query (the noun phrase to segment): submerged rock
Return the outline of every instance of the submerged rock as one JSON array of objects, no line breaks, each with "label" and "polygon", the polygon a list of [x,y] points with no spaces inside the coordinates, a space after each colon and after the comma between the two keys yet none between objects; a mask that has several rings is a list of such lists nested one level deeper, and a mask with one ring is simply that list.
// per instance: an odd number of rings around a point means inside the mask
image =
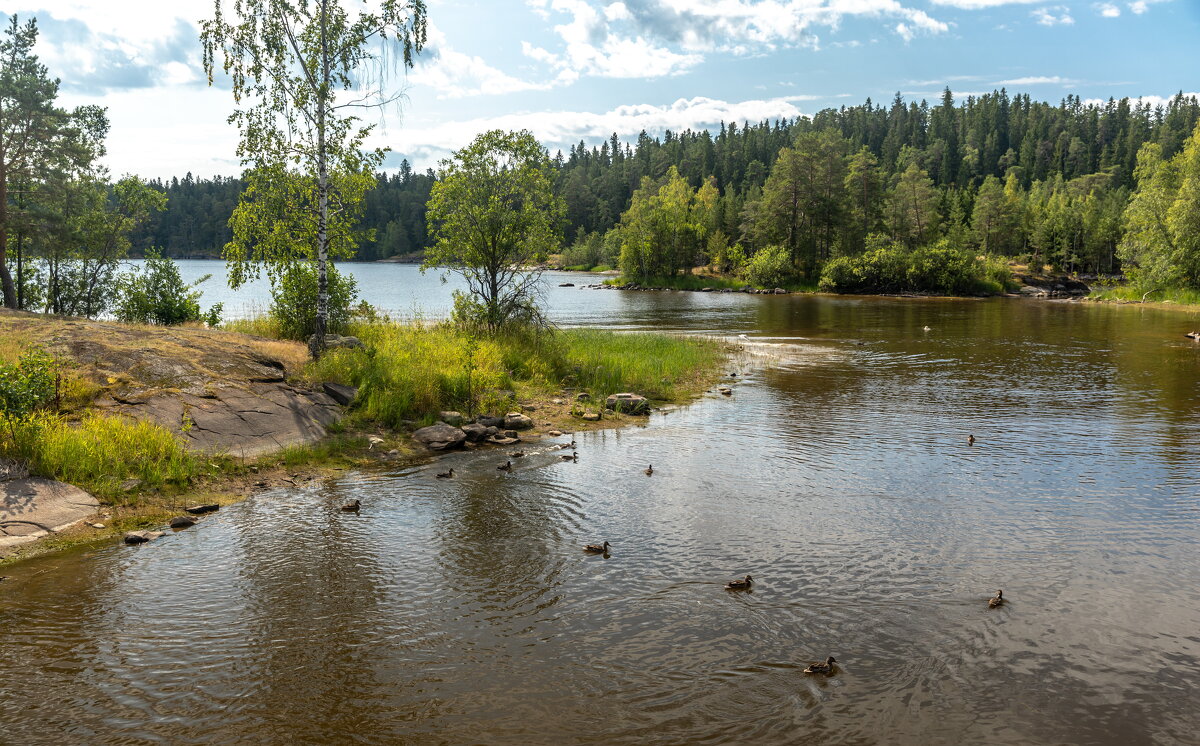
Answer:
[{"label": "submerged rock", "polygon": [[206,514],[206,513],[218,511],[221,505],[213,503],[214,504],[201,504],[185,508],[185,512],[194,515]]},{"label": "submerged rock", "polygon": [[196,523],[195,519],[187,516],[177,516],[170,519],[169,526],[174,529],[184,529],[195,525]]},{"label": "submerged rock", "polygon": [[147,543],[164,535],[164,532],[158,531],[130,531],[125,534],[123,538],[124,543],[132,545],[135,544]]}]

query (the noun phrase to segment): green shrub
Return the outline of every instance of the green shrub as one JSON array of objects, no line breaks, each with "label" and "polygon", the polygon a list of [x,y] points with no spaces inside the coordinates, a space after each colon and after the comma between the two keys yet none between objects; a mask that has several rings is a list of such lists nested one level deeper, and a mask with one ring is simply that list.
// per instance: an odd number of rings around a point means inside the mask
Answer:
[{"label": "green shrub", "polygon": [[746,261],[743,275],[748,282],[759,287],[770,288],[777,287],[787,284],[795,279],[795,271],[791,256],[787,248],[781,245],[771,245],[762,248]]},{"label": "green shrub", "polygon": [[21,356],[15,365],[0,362],[0,415],[7,417],[23,417],[48,400],[54,395],[54,359],[42,349],[36,348]]},{"label": "green shrub", "polygon": [[861,255],[837,257],[826,264],[822,272],[819,286],[822,291],[841,293],[923,292],[950,295],[982,295],[1003,292],[1010,281],[1007,267],[997,260],[979,258],[969,251],[951,245],[947,240],[911,250],[873,235],[868,241],[868,250]]},{"label": "green shrub", "polygon": [[203,314],[199,305],[200,291],[195,288],[212,276],[206,275],[190,285],[183,283],[178,266],[174,261],[155,252],[149,252],[147,256],[145,265],[141,273],[126,273],[119,278],[115,314],[120,321],[131,323],[144,323],[170,325],[204,321],[213,327],[218,324],[222,306],[218,303],[207,314]]},{"label": "green shrub", "polygon": [[[273,286],[271,292],[272,300],[269,313],[278,323],[279,332],[282,338],[305,341],[315,332],[317,300],[317,269],[312,262],[295,262],[288,267]],[[327,267],[327,275],[329,299],[327,333],[343,333],[351,316],[351,309],[357,293],[357,284],[353,277],[341,274],[331,262]]]}]

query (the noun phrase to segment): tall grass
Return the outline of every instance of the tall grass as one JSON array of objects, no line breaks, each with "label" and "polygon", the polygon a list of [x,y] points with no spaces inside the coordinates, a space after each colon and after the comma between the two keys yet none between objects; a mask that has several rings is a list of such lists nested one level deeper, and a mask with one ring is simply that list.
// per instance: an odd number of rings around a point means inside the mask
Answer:
[{"label": "tall grass", "polygon": [[77,426],[49,413],[35,413],[29,416],[0,419],[0,455],[26,462],[31,473],[74,484],[100,497],[113,497],[121,493],[120,485],[131,478],[141,480],[141,490],[185,486],[202,472],[206,463],[187,450],[175,436],[161,426],[110,415],[88,414]]},{"label": "tall grass", "polygon": [[564,386],[587,391],[596,399],[620,391],[634,391],[654,399],[673,400],[684,387],[694,386],[723,359],[723,349],[717,341],[656,334],[627,334],[585,329],[537,333],[514,333],[493,338],[475,337],[452,325],[353,324],[351,332],[365,343],[366,350],[333,350],[308,367],[307,375],[314,380],[334,381],[359,387],[356,409],[358,415],[396,428],[406,420],[431,422],[440,410],[455,409],[471,415],[482,412],[502,413],[512,406],[508,391],[534,397],[556,393]]},{"label": "tall grass", "polygon": [[1200,305],[1200,290],[1196,290],[1184,288],[1175,288],[1155,289],[1148,292],[1144,289],[1131,285],[1120,285],[1109,287],[1101,287],[1092,292],[1088,297],[1098,300],[1109,300],[1135,302],[1160,303],[1169,303],[1181,305]]}]

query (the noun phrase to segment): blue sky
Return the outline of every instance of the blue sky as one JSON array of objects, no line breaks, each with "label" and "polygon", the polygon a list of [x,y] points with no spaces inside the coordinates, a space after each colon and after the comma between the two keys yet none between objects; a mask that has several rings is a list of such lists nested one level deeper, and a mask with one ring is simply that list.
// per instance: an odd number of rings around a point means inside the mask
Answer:
[{"label": "blue sky", "polygon": [[[404,156],[423,169],[487,128],[532,129],[552,151],[582,140],[595,144],[613,132],[632,138],[641,130],[716,128],[721,121],[776,119],[864,101],[889,102],[897,90],[910,99],[938,99],[947,84],[961,97],[1002,87],[1056,103],[1069,92],[1090,100],[1126,96],[1160,101],[1178,91],[1200,92],[1200,0],[708,0],[534,0],[503,2],[429,0],[430,43],[414,71],[392,82],[406,94],[403,104],[384,113],[372,143],[392,148],[391,164]],[[62,100],[69,105],[92,103],[108,106],[112,125],[107,162],[114,174],[133,173],[148,177],[232,175],[241,172],[235,153],[237,134],[224,120],[234,105],[228,90],[206,87],[201,71],[197,24],[212,12],[212,0],[10,0],[8,13],[38,17],[42,33],[37,52],[63,84]]]}]

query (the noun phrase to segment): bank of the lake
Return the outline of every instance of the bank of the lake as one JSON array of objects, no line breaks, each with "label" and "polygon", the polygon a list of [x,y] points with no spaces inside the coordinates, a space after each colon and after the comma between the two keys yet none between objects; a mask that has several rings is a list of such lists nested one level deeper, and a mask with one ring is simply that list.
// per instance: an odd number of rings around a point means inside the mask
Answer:
[{"label": "bank of the lake", "polygon": [[[453,447],[496,448],[552,434],[626,425],[645,417],[606,409],[607,395],[627,391],[644,394],[653,406],[690,402],[722,373],[729,346],[710,338],[574,329],[523,337],[481,339],[441,324],[361,323],[351,329],[366,343],[362,349],[338,349],[309,364],[303,344],[229,330],[151,327],[3,312],[0,316],[0,362],[14,362],[26,351],[40,347],[57,356],[60,382],[59,414],[40,412],[33,422],[0,433],[0,457],[15,465],[13,478],[30,474],[74,483],[102,501],[97,515],[39,541],[4,552],[10,561],[82,543],[107,540],[126,531],[159,527],[187,506],[199,503],[232,504],[257,491],[299,484],[342,470],[426,460],[433,455],[419,434],[436,421],[506,420],[520,432],[503,427],[464,436]],[[269,324],[246,322],[241,326],[270,332]]]}]

